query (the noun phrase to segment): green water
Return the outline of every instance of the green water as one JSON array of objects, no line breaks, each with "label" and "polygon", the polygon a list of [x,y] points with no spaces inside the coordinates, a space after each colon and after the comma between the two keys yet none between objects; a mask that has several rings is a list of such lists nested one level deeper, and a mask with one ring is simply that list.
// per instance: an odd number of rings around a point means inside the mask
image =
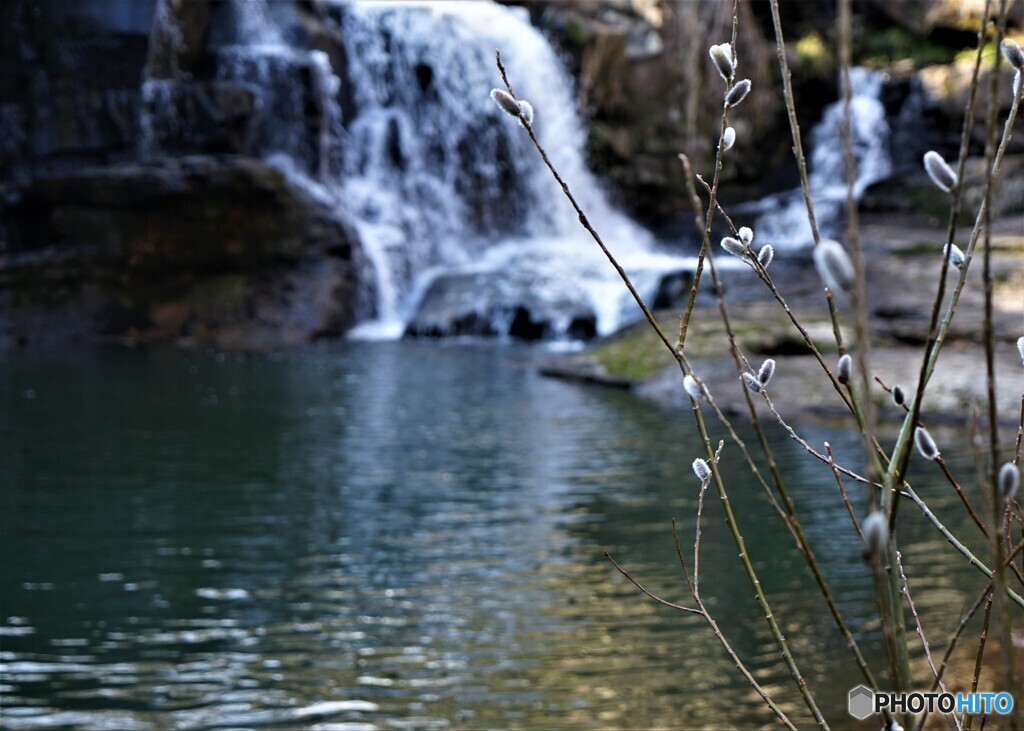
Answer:
[{"label": "green water", "polygon": [[[689,466],[700,447],[690,414],[665,412],[624,393],[544,379],[534,371],[535,353],[516,349],[403,343],[354,343],[308,348],[273,357],[114,351],[71,357],[10,358],[0,365],[0,685],[4,728],[134,729],[279,728],[772,728],[775,723],[734,669],[703,621],[645,601],[601,556],[605,547],[652,590],[686,604],[669,522],[677,517],[688,547],[698,486]],[[803,670],[835,728],[856,727],[845,714],[845,692],[860,680],[795,550],[729,445],[722,463],[751,553]],[[881,659],[872,582],[829,472],[779,432],[773,442],[815,549],[866,652]],[[789,681],[740,569],[716,499],[709,499],[702,558],[703,595],[728,637],[761,681],[805,728],[810,722]],[[945,632],[984,586],[919,516],[907,509],[902,529],[912,587],[928,627]],[[939,476],[923,469],[918,487],[939,513],[973,539]],[[856,466],[860,452],[855,434],[816,425],[808,437],[831,442],[839,458]]]}]

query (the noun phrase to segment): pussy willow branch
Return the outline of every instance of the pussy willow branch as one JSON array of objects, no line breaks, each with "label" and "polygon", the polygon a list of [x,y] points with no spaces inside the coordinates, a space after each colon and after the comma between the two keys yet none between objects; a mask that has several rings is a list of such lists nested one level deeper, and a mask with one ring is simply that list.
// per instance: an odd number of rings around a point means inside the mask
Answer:
[{"label": "pussy willow branch", "polygon": [[[524,118],[519,118],[546,166],[552,174],[576,212],[580,223],[594,240],[621,278],[651,326],[667,348],[677,357],[675,349],[657,322],[654,316],[632,283],[628,275],[607,247],[599,234],[593,226],[571,192],[567,184],[550,161],[546,152],[538,140],[531,124]],[[504,83],[509,93],[515,98],[515,95],[509,82],[506,71],[501,61],[500,52],[496,52],[496,63]]]},{"label": "pussy willow branch", "polygon": [[[989,434],[989,477],[992,485],[998,484],[999,458],[999,427],[996,396],[996,380],[994,354],[995,339],[994,328],[993,299],[994,278],[992,270],[991,221],[992,192],[990,188],[986,193],[984,229],[983,262],[983,293],[984,299],[983,340],[985,352],[988,426]],[[991,169],[997,143],[997,126],[1002,60],[1002,54],[996,52],[990,80],[986,135],[985,168]],[[1006,17],[1004,0],[1003,0],[992,43],[998,49],[1004,35]]]},{"label": "pussy willow branch", "polygon": [[613,564],[617,571],[644,594],[656,602],[660,604],[681,612],[702,615],[702,610],[677,604],[659,597],[647,589],[635,579],[621,566],[617,563],[608,550],[604,550],[604,557]]},{"label": "pussy willow branch", "polygon": [[[710,241],[721,171],[723,166],[724,147],[723,143],[724,133],[728,126],[728,120],[730,108],[728,104],[723,104],[723,109],[720,118],[718,140],[714,163],[714,172],[712,185],[710,191],[710,200],[703,225],[698,224],[698,228],[701,232],[701,245],[698,264],[698,268],[695,272],[694,280],[689,301],[680,326],[680,336],[677,346],[681,351],[685,344],[685,335],[697,293],[702,269],[701,265],[706,257],[710,254]],[[731,48],[735,49],[738,32],[738,0],[734,0],[733,7],[733,18],[731,38]],[[730,86],[733,82],[734,73],[727,82]],[[684,157],[684,167],[689,163]]]},{"label": "pussy willow branch", "polygon": [[[911,499],[925,516],[939,531],[952,546],[967,559],[968,563],[980,571],[987,577],[991,579],[994,575],[992,570],[956,538],[934,514],[927,505],[910,486],[905,484],[902,493]],[[1005,586],[1005,592],[1009,599],[1022,608],[1024,608],[1024,599],[1011,588]]]},{"label": "pussy willow branch", "polygon": [[[695,568],[694,572],[693,595],[694,601],[701,610],[704,618],[740,673],[768,706],[784,726],[792,731],[797,731],[795,727],[782,710],[771,698],[765,689],[757,681],[746,667],[724,635],[721,629],[701,600],[699,593]],[[677,531],[675,521],[672,521],[672,531],[677,555],[684,574],[688,576],[686,566]],[[697,532],[698,536],[695,551],[699,553],[700,520],[704,494],[707,484],[702,489],[698,511],[697,520],[698,527]]]},{"label": "pussy willow branch", "polygon": [[[688,299],[684,312],[680,319],[680,325],[679,334],[675,348],[680,352],[684,349],[689,324],[695,304],[696,297],[704,266],[705,255],[709,245],[708,239],[704,238],[699,252]],[[691,205],[695,219],[695,226],[698,231],[702,230],[702,220],[703,210],[701,202],[692,183],[693,173],[689,159],[685,154],[678,155],[684,171],[684,178],[687,182]]]},{"label": "pussy willow branch", "polygon": [[[953,652],[961,636],[971,620],[983,603],[987,603],[987,612],[991,605],[993,588],[993,582],[990,580],[979,597],[962,617],[947,643],[947,646],[938,670],[938,676],[932,684],[930,689],[933,693],[938,687],[938,682],[943,676]],[[1019,554],[1024,555],[1024,541],[1021,541],[1008,555],[1006,561],[1010,562]],[[928,718],[927,709],[916,721],[912,731],[920,731]],[[987,618],[984,625],[988,624]]]},{"label": "pussy willow branch", "polygon": [[1019,468],[1022,463],[1022,447],[1024,447],[1024,392],[1022,392],[1020,413],[1014,447],[1014,456],[1013,461]]},{"label": "pussy willow branch", "polygon": [[[787,523],[797,539],[800,550],[833,618],[865,680],[875,689],[879,686],[842,614],[813,552],[797,514],[795,504],[787,489],[769,444],[749,390],[741,386],[752,426],[758,439],[775,486],[788,515]],[[723,287],[718,275],[713,251],[709,248],[705,254],[715,290],[719,311],[728,339],[737,374],[740,378],[749,369],[749,363],[743,355],[737,342],[728,312]],[[714,207],[715,201],[709,199],[709,209]],[[693,185],[691,178],[689,184]]]},{"label": "pussy willow branch", "polygon": [[738,551],[740,560],[771,633],[806,705],[811,712],[819,728],[824,730],[829,728],[816,703],[779,626],[745,546],[745,542],[735,517],[718,465],[714,460],[714,454],[699,402],[691,399],[692,408],[703,443],[706,455],[710,461],[711,477],[721,500],[726,523]]},{"label": "pussy willow branch", "polygon": [[[976,655],[970,691],[972,693],[977,692],[980,677],[987,637],[990,625],[991,614],[994,598],[994,594],[985,605],[985,612]],[[964,731],[970,731],[972,727],[973,715],[968,714],[965,719]],[[984,726],[984,717],[982,723],[982,729]]]},{"label": "pussy willow branch", "polygon": [[[945,686],[942,682],[933,660],[930,646],[910,591],[909,585],[903,565],[901,553],[897,550],[895,554],[896,567],[902,586],[902,593],[911,612],[924,653],[928,665],[935,680],[942,692],[946,692]],[[961,729],[962,725],[955,715],[951,715],[952,721],[957,729]]]},{"label": "pussy willow branch", "polygon": [[[978,239],[993,186],[998,177],[1001,162],[1012,135],[1012,129],[1019,107],[1024,84],[1020,84],[1014,96],[1011,108],[1005,124],[1002,137],[987,178],[984,195],[971,233],[969,245],[964,253],[965,260],[936,337],[933,348],[922,369],[922,383],[928,380],[934,371],[935,363],[953,318],[959,298],[964,286],[969,265]],[[1006,670],[1006,681],[1012,688],[1016,682],[1015,674],[1014,648],[1010,640],[1011,622],[1009,611],[1001,591],[997,591],[995,601]],[[997,557],[1001,555],[1002,547],[1001,521],[997,517],[993,540],[993,551]],[[1005,574],[1001,561],[997,561],[996,578],[997,589],[1005,585]],[[1011,721],[1011,728],[1021,729],[1020,710],[1015,708]],[[998,492],[993,485],[993,514],[997,515]],[[919,394],[924,389],[919,385]],[[919,407],[915,400],[915,409]]]},{"label": "pussy willow branch", "polygon": [[[940,455],[933,461],[937,463],[947,480],[957,493],[973,521],[985,537],[989,537],[987,528],[970,501],[959,482],[951,472],[944,458]],[[893,394],[893,388],[887,385],[883,379],[876,375],[874,379],[887,394]],[[900,406],[905,413],[909,413],[910,407],[904,402]],[[920,418],[915,426],[924,427],[928,426]]]},{"label": "pussy willow branch", "polygon": [[776,715],[784,726],[792,731],[797,731],[795,727],[785,714],[771,698],[765,689],[756,680],[740,659],[713,618],[695,593],[693,598],[699,607],[695,608],[687,607],[665,600],[646,589],[621,566],[620,566],[606,549],[604,553],[605,558],[611,562],[617,571],[653,601],[676,610],[699,615],[704,618],[740,673],[745,677],[755,691]]},{"label": "pussy willow branch", "polygon": [[[991,264],[991,218],[992,186],[987,186],[983,203],[985,239],[983,249],[984,315],[983,324],[985,351],[989,438],[989,474],[993,521],[992,547],[996,573],[996,587],[1006,578],[1002,563],[1006,529],[1000,517],[1003,508],[1008,510],[997,488],[1000,465],[995,366],[994,362],[993,279]],[[1012,621],[1005,598],[999,593],[995,603],[998,612],[1000,639],[1004,669],[1004,682],[1007,688],[1021,687],[1017,677],[1016,656],[1012,633]],[[987,128],[985,157],[987,170],[994,168],[1002,54],[996,52],[991,75],[990,95],[987,113]],[[999,49],[1006,22],[1006,0],[1002,0],[993,43]],[[1024,715],[1018,705],[1011,718],[1011,727],[1019,731],[1024,722]]]},{"label": "pussy willow branch", "polygon": [[831,446],[828,442],[824,442],[824,447],[826,451],[828,460],[828,464],[833,473],[843,502],[846,508],[852,524],[861,540],[864,541],[864,534],[851,503],[845,490],[842,479],[842,475],[834,459]]},{"label": "pussy willow branch", "polygon": [[[769,0],[776,40],[776,51],[783,83],[783,92],[793,143],[793,151],[797,164],[809,222],[815,246],[819,244],[821,239],[814,212],[806,161],[802,145],[800,129],[797,118],[790,71],[786,57],[785,44],[779,12],[778,0]],[[826,286],[824,290],[832,324],[834,337],[840,353],[845,352],[837,311],[833,295]]]},{"label": "pussy willow branch", "polygon": [[[910,445],[913,427],[919,419],[924,392],[934,368],[935,363],[962,289],[986,206],[983,198],[961,269],[960,281],[947,309],[948,317],[940,326],[938,322],[945,293],[946,277],[950,267],[950,255],[944,256],[935,299],[931,311],[929,328],[916,390],[912,400],[910,411],[904,421],[892,453],[892,458],[886,477],[888,489],[883,492],[883,506],[886,510],[891,524],[899,501],[895,494],[909,463],[911,450]],[[946,244],[952,244],[962,199],[964,175],[973,119],[978,77],[985,41],[985,29],[989,16],[989,0],[986,0],[982,26],[980,30],[976,57],[962,132],[957,172],[958,181],[953,191],[953,197],[947,229]],[[1003,139],[986,182],[986,196],[995,179],[1016,113],[1018,101],[1015,97],[1003,134]]]},{"label": "pussy willow branch", "polygon": [[[861,251],[858,224],[858,208],[854,190],[858,172],[857,163],[852,147],[852,122],[851,101],[852,93],[849,70],[852,64],[852,13],[850,0],[840,0],[837,22],[840,76],[843,110],[840,132],[845,165],[846,190],[845,209],[846,225],[845,230],[846,240],[854,270],[853,308],[855,315],[855,335],[857,346],[855,355],[861,390],[866,396],[869,392],[869,368],[870,338],[865,280],[866,274],[866,261]],[[880,470],[870,477],[879,478],[881,474],[880,465],[874,453],[871,437],[876,432],[874,406],[870,398],[864,397],[862,406],[865,428],[862,432],[862,440],[869,470],[873,469]]]},{"label": "pussy willow branch", "polygon": [[[765,619],[804,700],[821,729],[829,729],[828,725],[817,706],[804,679],[797,666],[784,636],[779,628],[761,587],[760,582],[744,547],[742,536],[735,521],[717,466],[713,462],[714,455],[699,407],[695,405],[694,410],[708,457],[712,460],[711,468],[716,481],[716,485],[725,507],[727,524],[740,552],[741,562],[754,589],[757,600],[765,614]],[[682,354],[676,352],[645,303],[633,285],[627,273],[619,264],[590,222],[572,194],[568,186],[554,167],[535,134],[530,123],[521,117],[524,126],[543,160],[577,213],[580,222],[599,246],[624,282],[637,303],[665,346],[671,350],[682,368],[683,366]],[[496,53],[496,62],[507,90],[515,98],[499,53]],[[725,126],[723,121],[722,133]]]},{"label": "pussy willow branch", "polygon": [[763,394],[766,404],[780,426],[785,430],[792,440],[798,444],[809,454],[823,463],[857,481],[880,489],[881,484],[872,481],[851,469],[838,464],[827,455],[817,451],[789,424],[777,409],[773,401],[765,390]]},{"label": "pussy willow branch", "polygon": [[[646,589],[615,561],[607,550],[603,554],[622,575],[647,596],[658,603],[680,611],[697,614],[703,617],[739,672],[743,675],[754,690],[775,714],[785,728],[796,731],[795,727],[782,710],[772,699],[766,690],[760,685],[747,668],[726,638],[721,629],[703,603],[699,590],[699,563],[701,528],[704,500],[709,481],[705,479],[700,488],[696,518],[696,535],[694,547],[694,568],[692,580],[683,555],[676,528],[676,521],[672,520],[672,533],[676,551],[682,571],[696,608],[687,607],[665,600]],[[712,461],[717,462],[724,444],[721,441]]]},{"label": "pussy willow branch", "polygon": [[[768,288],[773,297],[782,308],[829,379],[834,388],[847,407],[854,413],[855,409],[849,397],[825,361],[823,356],[803,324],[799,320],[782,294],[768,273],[753,256],[745,256],[742,260],[757,273],[759,277]],[[734,233],[736,229],[728,215],[716,201],[716,205],[725,219],[729,221]],[[707,183],[698,176],[705,189],[709,190]]]},{"label": "pussy willow branch", "polygon": [[761,487],[770,505],[794,538],[794,542],[799,546],[799,542],[794,529],[782,508],[777,501],[770,487],[766,481],[744,442],[735,431],[729,419],[719,407],[710,391],[705,391],[706,395],[705,400],[727,432],[731,440],[738,448],[752,474]]}]

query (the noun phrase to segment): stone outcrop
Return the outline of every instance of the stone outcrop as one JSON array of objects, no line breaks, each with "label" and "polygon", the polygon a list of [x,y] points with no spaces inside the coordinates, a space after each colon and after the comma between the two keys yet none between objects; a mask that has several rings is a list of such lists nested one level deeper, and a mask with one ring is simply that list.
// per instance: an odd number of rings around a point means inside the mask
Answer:
[{"label": "stone outcrop", "polygon": [[[890,0],[869,0],[870,4],[900,25],[915,34],[925,36],[938,32],[960,31],[972,35],[976,33],[985,9],[985,0],[901,0],[897,3]],[[1018,27],[1024,25],[1024,5],[1010,1],[1007,5],[1007,19],[1010,25]],[[997,10],[999,3],[991,3],[993,11]]]},{"label": "stone outcrop", "polygon": [[[677,154],[687,152],[698,171],[710,172],[719,129],[724,83],[714,72],[706,51],[710,44],[727,40],[731,33],[731,5],[719,3],[611,2],[562,2],[526,4],[536,19],[566,51],[578,81],[580,108],[588,123],[588,155],[593,168],[612,181],[614,189],[628,210],[643,221],[659,222],[690,207]],[[768,43],[746,4],[740,4],[739,77],[753,80],[753,91],[730,119],[738,133],[733,159],[725,174],[730,182],[748,183],[769,171],[774,156],[753,153],[776,127],[781,100],[772,83],[774,46]]]},{"label": "stone outcrop", "polygon": [[[968,100],[975,62],[972,58],[957,61],[951,64],[933,65],[921,69],[918,74],[922,87],[930,102],[938,107],[959,135],[965,108]],[[987,135],[987,113],[990,98],[993,68],[991,64],[985,64],[980,70],[975,102],[974,124],[971,130],[971,139],[976,151],[981,152],[984,148]],[[1013,69],[1004,62],[1000,67],[999,89],[999,120],[1005,120],[1011,105],[1012,97]],[[1011,143],[1013,151],[1024,151],[1024,142],[1018,134]]]},{"label": "stone outcrop", "polygon": [[[357,311],[370,312],[368,285],[358,280],[367,267],[355,232],[338,217],[339,201],[308,192],[316,188],[295,181],[339,174],[340,150],[325,143],[324,125],[332,123],[318,50],[337,63],[344,61],[340,39],[331,35],[319,2],[300,0],[272,4],[272,12],[299,52],[268,60],[265,79],[240,61],[236,73],[224,73],[225,50],[246,43],[252,20],[238,17],[242,3],[195,0],[34,0],[11,0],[0,9],[0,348],[70,340],[159,341],[233,349],[272,348],[341,333],[355,322]],[[280,149],[296,164],[298,176],[286,176],[261,161]],[[286,138],[296,149],[284,149],[278,119],[291,126]],[[338,103],[344,103],[343,89],[334,89]]]},{"label": "stone outcrop", "polygon": [[279,171],[251,158],[184,157],[151,163],[126,163],[40,177],[9,195],[5,215],[11,233],[0,269],[0,347],[99,337],[108,341],[132,343],[164,342],[238,350],[274,348],[338,334],[353,324],[362,256],[355,233],[327,205],[287,181]]}]

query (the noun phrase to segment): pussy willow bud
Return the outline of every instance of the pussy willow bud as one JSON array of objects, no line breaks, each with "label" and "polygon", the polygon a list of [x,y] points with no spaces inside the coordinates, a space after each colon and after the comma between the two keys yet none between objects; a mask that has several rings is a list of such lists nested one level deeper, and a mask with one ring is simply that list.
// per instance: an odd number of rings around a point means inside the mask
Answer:
[{"label": "pussy willow bud", "polygon": [[723,43],[710,46],[709,53],[718,71],[724,80],[731,81],[735,71],[735,61],[731,43]]},{"label": "pussy willow bud", "polygon": [[519,102],[522,114],[520,120],[520,124],[524,126],[528,125],[532,125],[534,117],[534,108],[530,103],[524,100],[520,100]]},{"label": "pussy willow bud", "polygon": [[958,179],[956,174],[941,156],[936,151],[928,151],[924,156],[923,161],[925,169],[932,181],[938,188],[944,192],[949,192],[957,185]]},{"label": "pussy willow bud", "polygon": [[885,514],[879,511],[873,511],[861,523],[865,546],[863,554],[865,560],[869,560],[879,555],[883,550],[888,538],[888,526]]},{"label": "pussy willow bud", "polygon": [[1024,52],[1016,42],[1010,39],[1004,39],[1000,45],[1002,53],[1012,66],[1019,71],[1024,69]]},{"label": "pussy willow bud", "polygon": [[703,459],[698,458],[693,461],[692,468],[695,474],[703,484],[711,475],[711,471],[707,462]]},{"label": "pussy willow bud", "polygon": [[958,269],[962,269],[966,261],[965,256],[962,250],[954,244],[948,244],[943,249],[944,257],[949,258],[950,264]]},{"label": "pussy willow bud", "polygon": [[747,389],[756,394],[761,392],[762,386],[757,377],[749,373],[744,372],[742,375],[742,379]]},{"label": "pussy willow bud", "polygon": [[998,488],[1000,497],[1005,501],[1011,500],[1015,495],[1019,487],[1020,481],[1020,473],[1018,468],[1013,462],[1008,462],[1003,464],[999,472],[998,479]]},{"label": "pussy willow bud", "polygon": [[700,400],[706,396],[706,390],[690,375],[684,376],[684,388],[689,396],[694,400]]},{"label": "pussy willow bud", "polygon": [[826,286],[832,291],[846,293],[852,291],[854,282],[854,269],[851,261],[842,245],[832,239],[822,239],[819,245],[814,248],[813,257],[818,271]]},{"label": "pussy willow bud", "polygon": [[1020,337],[1017,341],[1017,348],[1023,363],[1024,361],[1024,337]]},{"label": "pussy willow bud", "polygon": [[758,372],[757,379],[762,386],[767,386],[774,374],[776,366],[776,362],[770,358],[763,362]]},{"label": "pussy willow bud", "polygon": [[902,388],[898,385],[894,385],[891,391],[891,396],[894,403],[898,406],[903,406],[906,399],[905,394]]},{"label": "pussy willow bud", "polygon": [[748,79],[743,79],[732,86],[725,95],[725,104],[731,107],[740,104],[747,96],[751,89],[751,81]]},{"label": "pussy willow bud", "polygon": [[846,384],[852,379],[852,365],[853,367],[852,357],[848,354],[844,354],[839,359],[837,363],[837,379],[842,384]]},{"label": "pussy willow bud", "polygon": [[739,239],[745,246],[749,247],[753,239],[753,230],[746,226],[738,228],[737,236]]},{"label": "pussy willow bud", "polygon": [[774,257],[774,249],[769,243],[760,249],[757,257],[758,261],[764,269],[767,269]]},{"label": "pussy willow bud", "polygon": [[727,151],[733,147],[736,139],[736,132],[734,128],[730,126],[725,129],[722,138],[722,152]]},{"label": "pussy willow bud", "polygon": [[518,118],[522,112],[522,108],[520,103],[508,93],[502,90],[496,88],[491,90],[490,96],[501,109],[512,116]]},{"label": "pussy willow bud", "polygon": [[934,440],[928,431],[923,427],[917,427],[914,434],[914,438],[915,444],[920,454],[925,458],[929,460],[935,460],[941,455]]},{"label": "pussy willow bud", "polygon": [[720,243],[721,247],[734,256],[743,257],[747,254],[747,249],[742,242],[735,238],[731,237],[724,237]]}]

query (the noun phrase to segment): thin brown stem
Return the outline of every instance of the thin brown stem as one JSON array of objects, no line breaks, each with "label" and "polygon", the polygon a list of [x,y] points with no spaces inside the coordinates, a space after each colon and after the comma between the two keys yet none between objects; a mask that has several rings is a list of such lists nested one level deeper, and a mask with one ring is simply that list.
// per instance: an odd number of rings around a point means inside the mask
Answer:
[{"label": "thin brown stem", "polygon": [[609,560],[618,571],[623,576],[635,586],[644,594],[656,602],[660,604],[679,611],[695,614],[702,614],[701,610],[677,604],[659,597],[644,587],[635,579],[622,567],[617,563],[608,550],[604,550],[604,557]]}]

